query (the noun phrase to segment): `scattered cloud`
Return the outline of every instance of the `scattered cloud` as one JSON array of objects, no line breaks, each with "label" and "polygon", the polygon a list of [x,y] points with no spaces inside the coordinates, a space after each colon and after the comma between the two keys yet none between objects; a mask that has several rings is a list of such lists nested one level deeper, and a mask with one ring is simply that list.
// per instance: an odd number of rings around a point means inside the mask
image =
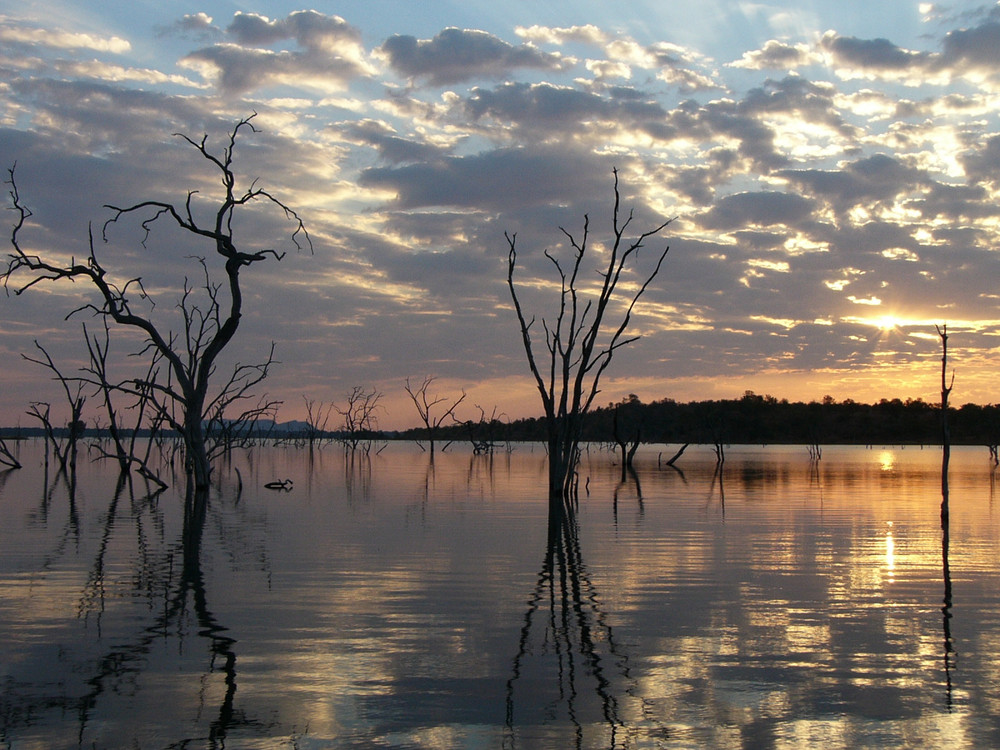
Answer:
[{"label": "scattered cloud", "polygon": [[0,16],[0,42],[34,47],[38,46],[63,50],[75,50],[124,54],[132,49],[129,41],[118,36],[102,36],[56,28],[45,28],[28,24]]},{"label": "scattered cloud", "polygon": [[214,24],[212,17],[204,12],[199,12],[186,15],[169,25],[158,27],[158,34],[162,36],[178,35],[183,36],[189,36],[200,41],[206,41],[222,35],[222,30]]},{"label": "scattered cloud", "polygon": [[762,48],[745,52],[740,59],[729,64],[731,67],[755,70],[772,69],[793,70],[797,68],[819,62],[819,58],[813,49],[806,43],[790,44],[776,40],[768,40]]},{"label": "scattered cloud", "polygon": [[[24,236],[34,250],[84,256],[88,224],[106,219],[102,205],[145,199],[182,201],[192,190],[194,210],[206,213],[220,186],[208,162],[178,132],[222,153],[231,123],[255,111],[258,132],[241,137],[234,156],[241,179],[258,183],[301,211],[316,244],[316,255],[289,253],[271,274],[247,276],[247,314],[231,356],[247,362],[259,340],[278,340],[280,367],[268,386],[291,406],[304,391],[327,401],[359,384],[397,391],[406,376],[432,373],[462,388],[502,383],[505,393],[524,368],[506,289],[506,232],[516,233],[526,302],[545,315],[553,268],[544,253],[565,251],[564,229],[580,237],[585,218],[593,251],[606,252],[612,227],[612,168],[619,171],[622,211],[638,230],[677,215],[662,241],[671,248],[662,274],[635,315],[644,337],[625,356],[618,380],[659,384],[643,397],[699,397],[674,391],[676,379],[703,384],[721,376],[744,384],[764,372],[787,379],[789,397],[806,397],[803,372],[855,383],[882,358],[916,362],[936,340],[920,338],[919,321],[980,321],[962,332],[964,352],[988,362],[1000,332],[995,283],[1000,267],[999,15],[996,8],[923,7],[922,37],[880,23],[865,37],[856,25],[800,32],[807,14],[776,8],[748,10],[747,44],[720,58],[644,18],[642,40],[628,33],[625,21],[554,26],[518,14],[509,27],[423,26],[420,34],[395,34],[361,15],[345,18],[308,9],[279,16],[226,11],[212,1],[200,12],[173,18],[163,10],[148,37],[116,27],[0,17],[0,161],[17,164],[18,188],[35,215]],[[124,277],[141,274],[165,315],[200,246],[179,248],[168,233],[143,250],[135,225],[98,248]],[[0,344],[9,355],[34,331],[75,357],[81,342],[61,318],[85,299],[85,290],[51,285],[5,302]],[[239,236],[252,246],[281,245],[285,217],[249,210],[239,216]],[[909,345],[883,349],[872,320],[905,320]],[[16,414],[28,399],[12,386],[0,394],[0,413]],[[33,383],[13,357],[11,383]],[[406,414],[387,416],[386,425],[408,423]]]},{"label": "scattered cloud", "polygon": [[[289,14],[286,18],[273,20],[259,14],[238,12],[225,31],[225,40],[189,53],[181,62],[183,66],[196,71],[212,82],[226,95],[233,96],[244,94],[260,89],[285,85],[320,91],[342,91],[353,78],[373,75],[374,69],[361,42],[360,32],[338,16],[329,16],[313,11],[299,11]],[[269,49],[284,42],[294,42],[294,49]]]},{"label": "scattered cloud", "polygon": [[418,39],[409,35],[393,35],[381,45],[380,50],[393,70],[405,77],[424,80],[433,85],[449,85],[480,78],[500,78],[519,69],[531,69],[555,71],[561,70],[567,64],[560,55],[544,52],[529,44],[513,45],[485,31],[452,28],[446,28],[431,39]]}]

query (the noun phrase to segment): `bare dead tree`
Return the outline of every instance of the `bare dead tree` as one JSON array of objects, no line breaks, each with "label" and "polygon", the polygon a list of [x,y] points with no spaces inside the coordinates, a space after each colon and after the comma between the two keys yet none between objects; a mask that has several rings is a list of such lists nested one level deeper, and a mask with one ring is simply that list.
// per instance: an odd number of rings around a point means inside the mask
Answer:
[{"label": "bare dead tree", "polygon": [[639,338],[627,334],[635,305],[658,273],[669,248],[660,251],[652,269],[624,298],[624,312],[616,325],[605,319],[618,301],[623,274],[628,278],[639,251],[647,240],[661,233],[673,220],[667,220],[629,240],[625,236],[633,220],[631,209],[623,222],[621,215],[618,173],[615,168],[611,241],[606,248],[607,266],[599,272],[600,280],[591,298],[586,294],[589,283],[580,274],[590,246],[589,216],[585,214],[582,235],[579,239],[564,228],[559,228],[573,250],[567,267],[547,249],[544,254],[552,263],[558,276],[559,299],[554,320],[541,320],[544,337],[544,351],[537,351],[531,335],[536,317],[526,318],[513,280],[517,262],[516,234],[505,233],[508,249],[508,286],[520,327],[527,360],[542,401],[547,429],[550,499],[570,499],[573,490],[584,418],[598,392],[600,380],[618,350]]},{"label": "bare dead tree", "polygon": [[625,482],[629,471],[633,471],[633,460],[641,442],[641,425],[633,419],[627,419],[628,414],[622,415],[623,410],[627,412],[635,412],[634,403],[638,403],[636,398],[636,402],[630,401],[616,405],[613,414],[613,433],[614,439],[619,448],[621,455],[621,481]]},{"label": "bare dead tree", "polygon": [[662,460],[662,454],[658,454],[658,467],[664,466],[668,466],[676,469],[675,465],[677,460],[682,456],[689,444],[690,443],[684,443],[673,455],[671,458],[664,462]]},{"label": "bare dead tree", "polygon": [[[107,317],[102,317],[103,333],[91,336],[85,324],[83,330],[89,356],[89,363],[83,370],[85,379],[95,387],[97,395],[101,398],[108,420],[107,432],[111,440],[113,453],[99,447],[102,457],[116,459],[124,476],[134,469],[143,477],[165,490],[167,485],[156,471],[152,470],[150,458],[155,438],[164,420],[159,411],[150,407],[149,388],[137,390],[132,387],[133,381],[128,380],[118,383],[112,383],[108,364],[111,340]],[[155,349],[149,359],[145,373],[141,379],[141,383],[152,383],[157,379],[162,357]],[[121,393],[130,394],[135,398],[126,408],[134,414],[130,429],[125,427],[115,396]],[[144,426],[150,436],[141,451],[138,438]]]},{"label": "bare dead tree", "polygon": [[70,418],[66,427],[66,443],[61,445],[50,419],[50,404],[41,402],[33,403],[28,413],[42,422],[47,441],[51,444],[61,469],[69,468],[71,472],[75,471],[79,439],[83,436],[84,425],[82,414],[86,399],[83,382],[78,379],[65,376],[56,365],[47,351],[35,340],[34,345],[41,352],[42,358],[37,358],[24,354],[20,355],[25,360],[44,367],[52,372],[55,380],[60,383],[70,409]]},{"label": "bare dead tree", "polygon": [[22,468],[22,464],[20,462],[8,446],[5,439],[0,436],[0,466],[6,466],[8,470],[11,469],[18,469]]},{"label": "bare dead tree", "polygon": [[307,413],[305,433],[305,437],[310,447],[311,447],[326,434],[334,404],[307,398],[304,394],[303,399]]},{"label": "bare dead tree", "polygon": [[948,416],[948,400],[954,384],[954,371],[949,382],[947,376],[948,340],[947,323],[940,326],[934,326],[941,340],[942,348],[941,393],[942,458],[942,492],[943,500],[941,508],[942,527],[947,528],[949,515],[948,496],[948,472],[950,460],[950,444],[951,440]]},{"label": "bare dead tree", "polygon": [[359,445],[364,441],[370,441],[373,435],[378,430],[377,414],[383,394],[374,388],[369,391],[362,386],[354,386],[346,396],[346,401],[344,407],[334,404],[334,409],[344,419],[339,431],[342,435],[341,439],[347,447],[353,451],[358,449]]},{"label": "bare dead tree", "polygon": [[206,450],[210,463],[220,456],[228,454],[235,448],[249,446],[259,438],[264,438],[273,424],[282,401],[268,398],[266,394],[258,397],[254,389],[268,376],[270,368],[276,363],[274,356],[275,346],[272,341],[266,361],[248,364],[236,363],[228,380],[222,385],[217,394],[205,407]]},{"label": "bare dead tree", "polygon": [[[280,261],[285,253],[272,248],[243,250],[234,237],[233,220],[238,210],[258,202],[277,207],[294,226],[289,238],[296,248],[313,245],[301,218],[293,209],[253,181],[244,189],[238,187],[233,161],[237,138],[243,130],[256,132],[251,115],[235,124],[219,156],[209,149],[207,134],[197,141],[183,134],[176,134],[195,149],[221,177],[222,195],[211,205],[208,222],[195,217],[195,191],[190,191],[181,205],[150,199],[127,206],[106,206],[113,214],[103,225],[102,238],[107,241],[109,227],[128,217],[135,217],[144,233],[143,248],[156,222],[165,220],[196,239],[207,241],[224,263],[224,280],[218,283],[206,281],[207,305],[193,302],[192,289],[186,282],[180,306],[184,331],[165,330],[147,313],[135,309],[131,297],[148,300],[141,277],[116,282],[97,255],[92,228],[84,261],[59,265],[23,249],[20,234],[31,212],[20,199],[12,166],[9,170],[10,195],[16,219],[9,241],[13,249],[6,269],[0,273],[6,291],[20,295],[41,282],[82,279],[90,283],[98,292],[98,300],[70,313],[88,310],[144,335],[147,349],[161,356],[170,375],[165,382],[135,382],[136,390],[155,397],[161,413],[184,441],[186,471],[194,490],[206,490],[209,485],[211,459],[206,440],[205,423],[220,404],[242,400],[248,395],[243,386],[266,374],[270,359],[265,365],[240,366],[228,384],[229,396],[212,399],[208,388],[220,355],[237,333],[243,313],[241,270],[268,260]],[[203,258],[199,259],[207,278],[209,270]]]},{"label": "bare dead tree", "polygon": [[[425,426],[430,453],[433,458],[435,447],[435,442],[441,426],[447,419],[454,419],[455,410],[464,400],[467,395],[463,389],[460,397],[454,400],[444,396],[429,396],[428,391],[436,377],[426,375],[419,386],[412,386],[408,377],[404,386]],[[435,408],[443,405],[444,411],[439,414],[434,414]]]},{"label": "bare dead tree", "polygon": [[[478,404],[474,407],[480,412],[478,421],[469,420],[465,423],[468,430],[470,442],[473,448],[474,455],[492,455],[502,436],[497,433],[508,426],[504,421],[507,415],[499,411],[498,407],[494,406],[490,415],[487,416],[484,408]],[[509,440],[505,440],[508,450],[510,450]]]}]

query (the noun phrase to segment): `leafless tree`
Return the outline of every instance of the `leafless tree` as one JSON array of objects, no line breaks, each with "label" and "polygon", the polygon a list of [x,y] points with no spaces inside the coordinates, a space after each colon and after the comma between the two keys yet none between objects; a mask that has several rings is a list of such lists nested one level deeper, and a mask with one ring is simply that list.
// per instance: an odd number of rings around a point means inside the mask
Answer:
[{"label": "leafless tree", "polygon": [[475,455],[489,455],[493,453],[497,445],[503,440],[509,453],[511,449],[506,428],[510,426],[505,420],[507,415],[499,411],[498,407],[494,406],[490,415],[488,417],[484,408],[478,404],[474,407],[480,412],[478,421],[467,420],[465,424],[468,430],[470,441]]},{"label": "leafless tree", "polygon": [[83,381],[64,376],[47,351],[35,340],[34,345],[41,353],[41,359],[24,354],[20,355],[25,360],[42,366],[50,370],[55,378],[61,385],[70,410],[70,418],[66,427],[66,442],[61,444],[50,418],[50,404],[43,402],[34,402],[27,413],[42,422],[46,440],[51,446],[62,470],[69,468],[71,473],[75,473],[78,443],[83,434],[84,426],[82,414],[86,400]]},{"label": "leafless tree", "polygon": [[[621,215],[618,172],[614,169],[614,203],[612,217],[612,235],[606,249],[607,261],[592,296],[587,294],[589,282],[580,276],[590,245],[589,215],[584,216],[582,236],[578,238],[564,228],[560,228],[572,251],[567,265],[548,250],[544,254],[552,263],[558,276],[559,298],[554,319],[541,319],[545,351],[531,339],[536,317],[526,318],[514,281],[518,257],[517,234],[504,233],[508,246],[508,285],[519,323],[528,364],[542,401],[547,429],[550,499],[569,499],[573,492],[583,421],[599,391],[600,379],[618,350],[639,338],[627,333],[635,305],[658,273],[669,248],[659,251],[651,271],[637,284],[621,295],[620,282],[631,277],[631,266],[647,240],[661,233],[673,220],[668,220],[630,239],[625,237],[633,220],[632,210],[623,221]],[[616,306],[620,295],[624,297],[624,311],[616,324],[606,319]]]},{"label": "leafless tree", "polygon": [[11,451],[4,438],[0,437],[0,466],[6,466],[8,470],[22,468],[22,465],[12,451]]},{"label": "leafless tree", "polygon": [[[134,469],[146,479],[165,489],[167,485],[160,476],[151,466],[151,452],[164,421],[164,417],[158,410],[151,408],[150,401],[144,394],[150,392],[150,388],[143,388],[138,394],[129,380],[116,384],[111,381],[108,362],[111,343],[110,331],[107,318],[102,317],[103,333],[91,335],[84,324],[83,332],[89,355],[89,363],[84,369],[82,378],[93,385],[102,402],[109,421],[107,431],[112,443],[113,453],[100,448],[102,456],[116,459],[123,475]],[[146,370],[139,382],[152,384],[158,376],[162,356],[154,350],[149,358]],[[131,394],[135,398],[126,409],[133,413],[132,427],[126,429],[115,397],[121,393]],[[139,435],[144,427],[149,436],[140,450]]]},{"label": "leafless tree", "polygon": [[640,403],[635,395],[631,394],[628,400],[615,405],[613,416],[613,436],[621,454],[621,481],[625,482],[629,471],[633,470],[634,457],[641,442],[642,426],[640,420],[636,418],[637,411],[636,406]]},{"label": "leafless tree", "polygon": [[940,326],[934,326],[941,340],[942,348],[941,391],[941,414],[942,436],[942,492],[944,500],[942,504],[941,512],[942,524],[946,527],[948,523],[949,509],[947,500],[948,496],[948,473],[950,458],[951,437],[948,416],[948,400],[954,384],[954,371],[949,382],[947,375],[948,353],[948,340],[947,323]]},{"label": "leafless tree", "polygon": [[326,434],[334,404],[307,398],[304,394],[303,399],[307,413],[306,421],[305,436],[310,448]]},{"label": "leafless tree", "polygon": [[[455,409],[467,398],[464,389],[459,397],[454,400],[444,396],[429,396],[428,391],[436,377],[426,375],[419,386],[413,386],[407,377],[404,388],[412,400],[425,427],[431,456],[433,457],[435,448],[435,442],[441,426],[448,419],[454,419]],[[441,407],[445,410],[438,414],[434,413],[437,407]]]},{"label": "leafless tree", "polygon": [[684,443],[673,455],[671,458],[666,461],[662,461],[662,454],[658,454],[658,467],[669,466],[679,472],[680,470],[675,466],[677,460],[682,456],[689,444],[690,443]]},{"label": "leafless tree", "polygon": [[334,405],[336,412],[344,419],[340,428],[343,444],[352,450],[357,450],[364,440],[370,446],[371,439],[378,428],[377,414],[383,394],[375,389],[368,390],[362,386],[354,386],[346,396],[344,406]]},{"label": "leafless tree", "polygon": [[[208,489],[212,463],[204,424],[220,414],[219,409],[249,398],[248,389],[265,376],[272,359],[261,365],[238,365],[220,397],[211,397],[209,387],[221,353],[234,338],[244,312],[240,275],[243,269],[268,260],[280,261],[285,254],[273,248],[241,249],[234,236],[233,221],[237,211],[258,201],[278,208],[293,225],[289,240],[298,248],[313,245],[299,214],[253,181],[245,188],[238,188],[233,162],[237,138],[244,129],[256,133],[251,116],[237,122],[219,156],[208,148],[208,135],[196,141],[186,135],[176,134],[200,153],[221,179],[222,193],[210,206],[208,222],[196,217],[195,190],[189,191],[182,205],[148,199],[128,206],[106,206],[113,214],[103,225],[102,237],[107,241],[109,227],[128,217],[135,217],[144,233],[143,248],[155,224],[162,219],[212,246],[224,264],[224,280],[212,282],[204,258],[199,258],[206,280],[203,290],[208,300],[195,301],[193,288],[186,282],[179,305],[184,330],[166,330],[132,303],[136,298],[149,302],[140,277],[119,281],[114,280],[98,257],[92,229],[84,261],[61,266],[23,249],[20,234],[31,212],[20,199],[12,167],[9,172],[10,195],[16,218],[10,240],[13,251],[0,277],[6,289],[18,295],[45,281],[84,279],[98,291],[98,301],[80,307],[138,332],[146,339],[145,350],[161,356],[169,373],[165,379],[133,383],[136,391],[153,398],[165,420],[183,437],[188,478],[195,491]],[[251,408],[250,414],[265,413],[267,405]]]}]

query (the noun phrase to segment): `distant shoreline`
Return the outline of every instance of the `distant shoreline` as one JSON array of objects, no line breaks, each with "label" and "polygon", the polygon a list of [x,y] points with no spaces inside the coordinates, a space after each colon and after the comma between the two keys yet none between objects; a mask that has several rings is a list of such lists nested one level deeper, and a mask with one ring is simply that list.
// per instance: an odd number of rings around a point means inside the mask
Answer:
[{"label": "distant shoreline", "polygon": [[[870,445],[941,445],[941,413],[939,405],[917,400],[884,399],[871,405],[847,400],[838,402],[828,397],[821,402],[791,402],[749,392],[739,399],[680,403],[667,399],[644,404],[635,396],[591,410],[583,421],[582,438],[584,442],[616,442],[616,433],[621,440],[646,444],[667,444]],[[546,440],[545,419],[537,417],[514,420],[501,419],[457,422],[437,429],[433,436],[436,442],[476,442],[495,445],[507,442],[537,442]],[[315,430],[303,421],[276,422],[268,420],[256,422],[246,437],[287,441],[387,440],[427,440],[431,437],[425,427],[349,434],[346,430]],[[948,409],[952,445],[996,445],[1000,439],[1000,405],[967,404]],[[45,436],[42,427],[0,427],[0,439],[13,440]],[[90,428],[83,431],[82,438],[97,439],[109,436],[106,429]],[[68,436],[68,428],[55,429],[56,436],[62,439]],[[139,430],[139,437],[149,437],[149,431]],[[162,436],[172,438],[173,434],[165,431]],[[131,437],[129,429],[120,432]]]}]

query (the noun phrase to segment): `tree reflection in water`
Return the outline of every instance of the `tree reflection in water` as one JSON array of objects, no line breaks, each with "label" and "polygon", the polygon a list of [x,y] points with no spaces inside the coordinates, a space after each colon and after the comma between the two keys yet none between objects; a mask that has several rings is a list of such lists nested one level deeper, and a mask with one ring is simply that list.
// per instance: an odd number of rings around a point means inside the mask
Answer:
[{"label": "tree reflection in water", "polygon": [[[190,495],[184,502],[183,524],[178,540],[155,551],[147,529],[151,521],[155,532],[162,533],[164,520],[153,495],[136,497],[127,481],[118,482],[101,521],[96,550],[77,607],[78,619],[86,629],[88,621],[97,627],[97,641],[86,634],[58,647],[58,671],[65,676],[52,682],[29,675],[27,682],[8,676],[0,706],[0,738],[18,727],[45,727],[52,712],[76,717],[78,746],[99,746],[110,740],[121,746],[143,746],[140,736],[104,738],[108,716],[123,717],[136,710],[131,703],[142,691],[143,673],[163,667],[158,663],[169,640],[175,640],[172,674],[151,673],[146,690],[165,690],[164,676],[187,694],[196,694],[197,716],[183,717],[174,729],[181,737],[173,737],[168,747],[185,747],[192,743],[211,748],[225,747],[227,735],[236,727],[258,725],[237,711],[234,702],[237,689],[236,642],[212,612],[202,566],[203,537],[211,503],[207,494]],[[118,581],[106,580],[109,550],[116,544],[115,535],[133,525],[136,533],[134,568],[129,579],[131,590],[121,598]],[[72,479],[67,479],[68,518],[55,550],[47,555],[44,569],[54,565],[67,548],[66,540],[80,532]],[[144,614],[127,613],[125,621],[146,621],[130,634],[117,617],[115,627],[103,621],[111,615],[111,600],[118,606],[123,600],[135,602]],[[207,664],[190,674],[191,631],[207,653]],[[145,696],[168,712],[177,699],[173,694]],[[50,521],[53,486],[47,486],[43,497],[42,522]],[[155,732],[159,743],[166,739],[156,728],[140,728],[135,732]],[[131,501],[130,512],[122,507],[125,496]],[[257,726],[255,731],[266,735],[268,727]],[[221,678],[222,684],[213,689],[210,683]]]},{"label": "tree reflection in water", "polygon": [[621,651],[582,558],[577,519],[574,504],[556,501],[550,504],[546,555],[521,628],[518,650],[506,688],[506,720],[505,747],[516,747],[519,742],[531,744],[526,736],[530,726],[533,739],[541,726],[552,726],[553,736],[567,747],[568,740],[563,730],[568,723],[572,728],[576,748],[590,745],[595,732],[604,735],[603,747],[622,747],[627,731],[619,695],[634,692],[627,656]]},{"label": "tree reflection in water", "polygon": [[952,607],[952,584],[949,560],[950,526],[949,496],[948,479],[948,458],[946,452],[942,468],[942,495],[941,516],[942,538],[942,568],[944,587],[942,614],[943,640],[943,659],[946,683],[946,703],[949,713],[953,707],[953,694],[952,673],[955,663],[955,656],[954,643],[951,631]]}]

